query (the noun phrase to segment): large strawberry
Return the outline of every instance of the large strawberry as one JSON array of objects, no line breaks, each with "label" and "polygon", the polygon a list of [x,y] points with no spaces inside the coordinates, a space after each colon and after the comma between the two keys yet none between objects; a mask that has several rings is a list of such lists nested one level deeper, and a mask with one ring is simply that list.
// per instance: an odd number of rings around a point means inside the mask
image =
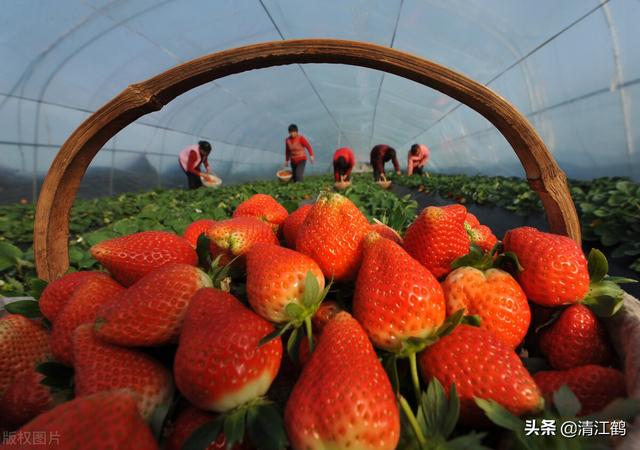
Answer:
[{"label": "large strawberry", "polygon": [[446,302],[448,316],[459,310],[464,310],[466,315],[478,315],[481,321],[480,327],[489,330],[514,350],[523,340],[528,330],[531,320],[531,311],[525,293],[515,279],[508,273],[497,268],[493,268],[493,254],[489,253],[482,254],[480,247],[473,247],[469,254],[453,262],[454,269],[442,283]]},{"label": "large strawberry", "polygon": [[87,280],[77,288],[67,303],[54,320],[51,335],[51,347],[55,358],[64,364],[73,365],[73,333],[78,326],[85,323],[93,323],[100,307],[113,299],[126,290],[122,286],[105,274]]},{"label": "large strawberry", "polygon": [[[215,414],[202,411],[190,405],[180,412],[173,425],[172,429],[163,446],[164,450],[182,450],[189,437],[202,425],[215,419]],[[205,450],[223,450],[227,448],[225,436],[222,432],[215,441],[211,442]],[[233,450],[249,449],[251,447],[241,444],[233,446]]]},{"label": "large strawberry", "polygon": [[287,403],[285,413],[285,424],[293,449],[317,450],[322,449],[395,449],[400,436],[400,425],[399,412],[391,384],[365,332],[354,318],[342,311],[327,323],[317,348],[306,365]]},{"label": "large strawberry", "polygon": [[204,234],[217,222],[211,219],[201,219],[192,223],[187,227],[183,233],[183,238],[191,244],[193,248],[197,248],[197,242],[200,235]]},{"label": "large strawberry", "polygon": [[455,384],[460,398],[460,417],[464,423],[472,425],[484,422],[483,415],[474,402],[474,398],[489,399],[499,403],[513,414],[518,416],[539,411],[544,404],[541,393],[531,376],[514,350],[491,332],[477,327],[463,324],[454,329],[449,335],[443,337],[418,356],[422,373],[426,379],[437,378],[449,393],[450,385]]},{"label": "large strawberry", "polygon": [[556,306],[566,304],[575,303],[583,299],[589,290],[589,276],[587,262],[578,244],[568,237],[543,232],[531,227],[521,227],[507,231],[504,237],[504,251],[515,253],[523,270],[517,274],[517,278],[527,296],[532,302],[545,306]]},{"label": "large strawberry", "polygon": [[6,390],[3,396],[0,396],[0,428],[3,424],[13,430],[23,425],[45,411],[54,407],[56,403],[50,389],[41,383],[45,376],[34,369],[16,378],[9,386]]},{"label": "large strawberry", "polygon": [[146,419],[150,419],[157,407],[164,407],[171,401],[173,390],[171,375],[168,370],[149,356],[139,351],[115,346],[101,341],[95,336],[91,325],[87,324],[79,326],[74,333],[74,359],[75,375],[74,379],[76,396],[87,396],[100,392],[115,389],[127,389],[136,398],[141,415]]},{"label": "large strawberry", "polygon": [[[86,397],[82,397],[63,404],[39,416],[20,429],[6,442],[7,448],[14,449],[53,448],[64,450],[83,449],[106,450],[118,449],[127,450],[153,450],[159,448],[150,430],[138,413],[135,402],[128,393],[120,391],[110,391]],[[30,436],[29,440],[19,441],[20,436]],[[39,443],[44,445],[34,444],[34,439],[40,439]]]},{"label": "large strawberry", "polygon": [[[215,258],[221,256],[220,264],[226,265],[236,258],[242,256],[251,249],[251,247],[257,243],[265,243],[278,244],[277,238],[271,227],[265,223],[254,217],[237,217],[232,219],[216,222],[207,232],[207,236],[210,241],[211,257]],[[239,266],[243,267],[244,263],[242,257],[239,262]]]},{"label": "large strawberry", "polygon": [[104,241],[91,247],[91,255],[106,268],[116,280],[125,286],[130,286],[153,270],[170,263],[182,263],[195,266],[198,262],[197,254],[191,244],[183,238],[172,233],[161,231],[146,231]]},{"label": "large strawberry", "polygon": [[48,284],[41,294],[39,300],[39,304],[42,315],[51,321],[54,321],[57,315],[62,309],[77,287],[89,279],[103,276],[100,272],[81,271],[67,274]]},{"label": "large strawberry", "polygon": [[[264,318],[274,323],[288,323],[280,330],[283,332],[291,327],[297,328],[305,324],[308,335],[311,330],[311,319],[326,294],[324,277],[320,268],[313,259],[301,253],[272,244],[257,244],[246,254],[247,272],[246,290],[248,299],[253,309]],[[293,339],[295,340],[298,334],[294,330]]]},{"label": "large strawberry", "polygon": [[260,339],[274,330],[273,325],[243,305],[233,295],[211,288],[206,288],[197,292],[190,302],[174,363],[174,373],[177,386],[184,396],[195,406],[208,411],[224,412],[239,406],[266,393],[278,371],[282,356],[282,344],[279,337],[262,346],[258,346]]},{"label": "large strawberry", "polygon": [[281,226],[283,235],[286,243],[290,248],[295,248],[297,236],[298,232],[312,207],[312,204],[306,204],[301,206],[287,217]]},{"label": "large strawberry", "polygon": [[233,213],[233,217],[255,217],[271,226],[276,232],[280,225],[284,222],[288,215],[287,210],[270,195],[262,194],[255,194],[247,200],[238,205]]},{"label": "large strawberry", "polygon": [[455,259],[468,253],[470,249],[471,240],[465,228],[466,208],[461,205],[448,205],[443,207],[430,206],[424,209],[406,231],[404,237],[404,247],[410,255],[431,271],[433,275],[439,278],[451,272],[451,264]]},{"label": "large strawberry", "polygon": [[37,323],[21,315],[11,314],[0,318],[0,397],[16,378],[33,371],[38,364],[47,360],[51,357],[50,342],[50,337],[47,331]]},{"label": "large strawberry", "polygon": [[554,369],[562,370],[589,364],[606,365],[612,361],[613,353],[607,339],[605,329],[596,316],[587,306],[580,304],[574,304],[565,309],[556,321],[542,332],[540,339],[540,350],[547,358]]},{"label": "large strawberry", "polygon": [[321,194],[309,213],[298,233],[296,240],[296,250],[309,256],[317,262],[326,277],[339,281],[347,281],[355,279],[362,257],[362,241],[370,230],[370,226],[366,218],[358,208],[347,198],[337,193]]},{"label": "large strawberry", "polygon": [[364,239],[364,254],[357,280],[353,301],[353,311],[355,317],[366,331],[375,345],[382,349],[398,353],[410,338],[426,338],[434,333],[445,320],[445,303],[442,289],[436,278],[423,266],[409,255],[401,246],[390,240],[382,237],[377,232],[372,232]]},{"label": "large strawberry", "polygon": [[612,401],[617,398],[626,396],[626,392],[624,375],[617,369],[603,367],[596,365],[586,365],[562,371],[538,371],[533,377],[547,400],[551,402],[552,394],[563,385],[567,385],[580,401],[582,407],[578,415],[587,415],[600,410]]},{"label": "large strawberry", "polygon": [[115,344],[131,346],[153,346],[177,341],[190,299],[199,288],[212,286],[211,279],[202,271],[196,267],[184,264],[169,264],[151,272],[135,284],[102,306],[96,314],[96,334],[102,339]]}]

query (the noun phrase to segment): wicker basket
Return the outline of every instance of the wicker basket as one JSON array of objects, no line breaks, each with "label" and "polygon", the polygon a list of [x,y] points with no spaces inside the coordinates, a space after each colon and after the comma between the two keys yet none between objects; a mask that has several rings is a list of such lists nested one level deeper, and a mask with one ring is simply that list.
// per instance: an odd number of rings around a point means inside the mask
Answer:
[{"label": "wicker basket", "polygon": [[[397,50],[363,42],[322,39],[308,39],[268,42],[222,51],[184,63],[141,83],[131,85],[85,120],[71,135],[60,149],[44,181],[36,209],[34,244],[37,272],[42,279],[53,280],[65,273],[69,265],[68,254],[69,213],[82,177],[91,161],[104,144],[122,129],[144,115],[160,109],[176,97],[191,89],[219,78],[249,70],[287,64],[328,63],[354,65],[379,70],[409,79],[442,92],[470,107],[490,121],[509,142],[521,162],[530,185],[541,197],[552,232],[568,236],[577,241],[581,241],[579,221],[564,174],[531,124],[514,106],[485,86],[461,74],[428,60]],[[640,324],[640,307],[634,298],[627,296],[623,311],[607,324],[612,339],[621,353],[630,396],[640,400]],[[630,435],[622,442],[621,449],[640,449],[640,431],[636,429],[634,435]]]}]

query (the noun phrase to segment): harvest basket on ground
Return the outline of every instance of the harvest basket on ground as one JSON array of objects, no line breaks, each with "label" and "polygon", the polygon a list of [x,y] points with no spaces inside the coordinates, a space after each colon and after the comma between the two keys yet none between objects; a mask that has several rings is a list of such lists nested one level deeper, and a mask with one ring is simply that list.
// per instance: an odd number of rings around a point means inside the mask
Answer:
[{"label": "harvest basket on ground", "polygon": [[[68,267],[69,213],[82,178],[91,160],[109,139],[122,129],[143,115],[160,109],[176,97],[193,88],[219,78],[249,70],[287,64],[314,63],[348,64],[380,70],[406,78],[443,92],[480,113],[498,129],[510,144],[520,160],[530,185],[541,197],[552,232],[570,237],[579,243],[581,239],[580,225],[564,174],[531,124],[515,107],[483,85],[435,63],[397,50],[363,42],[317,39],[268,42],[220,52],[182,64],[144,82],[132,85],[93,114],[76,129],[61,148],[50,169],[43,184],[36,211],[34,243],[38,275],[45,280],[53,280],[64,274]],[[610,339],[615,343],[626,378],[628,396],[640,400],[640,307],[637,300],[627,294],[622,311],[606,322]],[[625,449],[640,448],[640,431],[636,428],[618,445]],[[279,171],[276,176],[285,183],[291,178],[291,172]]]}]

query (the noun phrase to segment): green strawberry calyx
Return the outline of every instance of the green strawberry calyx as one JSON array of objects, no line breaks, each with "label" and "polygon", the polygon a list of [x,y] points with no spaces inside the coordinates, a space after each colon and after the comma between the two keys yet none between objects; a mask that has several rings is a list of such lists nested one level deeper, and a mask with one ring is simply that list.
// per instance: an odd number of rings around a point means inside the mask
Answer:
[{"label": "green strawberry calyx", "polygon": [[196,249],[200,267],[206,270],[212,282],[212,286],[217,289],[227,292],[231,291],[231,279],[232,281],[231,270],[234,263],[239,257],[238,255],[225,265],[221,264],[222,255],[218,255],[214,260],[211,260],[210,247],[210,239],[203,233],[198,237]]},{"label": "green strawberry calyx", "polygon": [[[408,447],[415,448],[417,442],[417,448],[424,450],[431,450],[447,448],[482,449],[488,448],[481,445],[482,440],[486,434],[473,432],[464,436],[460,436],[450,439],[459,418],[460,408],[460,402],[455,383],[451,385],[448,398],[440,381],[434,377],[430,382],[425,393],[421,392],[417,400],[417,409],[415,414],[406,399],[399,394],[398,399],[402,413],[403,427],[403,434],[400,448]],[[414,443],[412,447],[407,441]]]},{"label": "green strawberry calyx", "polygon": [[589,307],[597,316],[605,318],[613,316],[622,308],[624,301],[624,290],[618,285],[626,283],[633,283],[637,280],[621,277],[608,276],[608,262],[604,254],[599,249],[592,249],[588,256],[588,268],[590,280],[589,290],[582,302],[585,306]]},{"label": "green strawberry calyx", "polygon": [[290,356],[294,361],[298,360],[299,341],[303,335],[299,331],[303,326],[309,342],[309,351],[313,353],[314,344],[311,319],[317,311],[320,305],[327,295],[332,285],[332,281],[327,284],[322,291],[316,277],[310,270],[306,275],[304,283],[305,287],[303,293],[301,301],[293,301],[287,304],[285,308],[285,312],[290,319],[282,326],[276,328],[273,332],[268,334],[261,339],[258,345],[261,346],[291,330],[287,343],[287,349]]},{"label": "green strawberry calyx", "polygon": [[219,415],[214,419],[204,424],[195,430],[183,445],[182,450],[200,450],[208,447],[217,440],[220,434],[224,434],[227,449],[231,449],[236,445],[245,441],[247,435],[251,442],[259,443],[262,450],[284,450],[288,444],[281,412],[273,402],[263,397],[259,397]]},{"label": "green strawberry calyx", "polygon": [[473,267],[479,270],[484,271],[493,268],[498,268],[513,273],[521,272],[523,269],[518,260],[517,256],[512,252],[503,252],[503,248],[502,243],[498,242],[490,251],[486,252],[476,244],[471,243],[469,253],[454,260],[451,265],[452,270],[462,267]]}]

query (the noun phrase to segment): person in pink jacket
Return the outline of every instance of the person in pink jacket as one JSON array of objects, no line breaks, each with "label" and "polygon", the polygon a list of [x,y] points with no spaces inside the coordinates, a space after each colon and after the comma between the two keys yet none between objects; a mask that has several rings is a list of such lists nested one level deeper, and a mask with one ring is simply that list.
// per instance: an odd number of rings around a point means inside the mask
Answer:
[{"label": "person in pink jacket", "polygon": [[429,155],[429,151],[427,146],[422,144],[413,144],[408,154],[407,171],[407,175],[417,174],[421,175],[421,176],[425,174],[425,168],[428,161]]}]

